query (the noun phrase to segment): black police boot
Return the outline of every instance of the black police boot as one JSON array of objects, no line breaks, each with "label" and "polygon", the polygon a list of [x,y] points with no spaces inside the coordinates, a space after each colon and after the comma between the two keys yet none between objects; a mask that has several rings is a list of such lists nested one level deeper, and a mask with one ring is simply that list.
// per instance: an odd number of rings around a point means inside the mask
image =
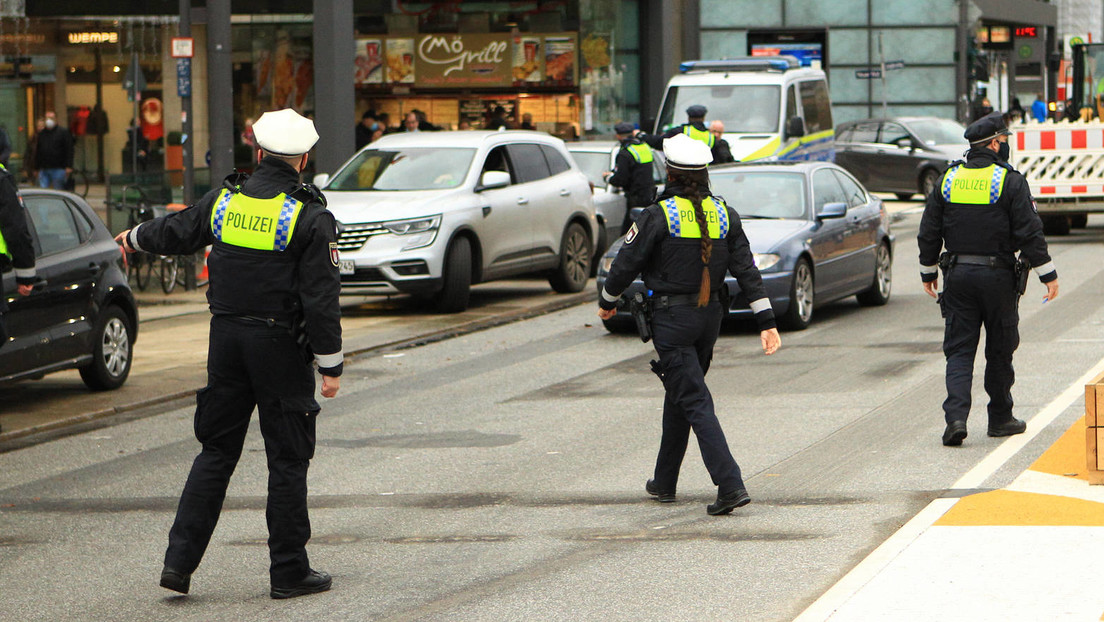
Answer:
[{"label": "black police boot", "polygon": [[942,444],[945,446],[960,446],[962,442],[967,436],[967,427],[965,421],[951,421],[946,427],[942,437]]},{"label": "black police boot", "polygon": [[161,573],[160,586],[170,590],[185,594],[189,593],[191,573],[184,573],[171,568],[165,565]]},{"label": "black police boot", "polygon": [[745,489],[738,489],[729,493],[724,493],[718,492],[718,496],[715,502],[707,506],[707,513],[710,515],[722,515],[730,513],[733,509],[747,505],[750,501],[750,497]]},{"label": "black police boot", "polygon": [[1002,437],[1016,435],[1025,432],[1026,428],[1026,423],[1022,420],[1017,419],[1013,417],[1008,421],[1003,423],[997,424],[990,422],[988,428],[988,436],[993,437]]},{"label": "black police boot", "polygon": [[656,497],[658,502],[663,503],[671,503],[676,500],[674,492],[665,491],[661,491],[657,488],[653,479],[649,479],[646,483],[645,488],[648,494]]},{"label": "black police boot", "polygon": [[311,569],[305,578],[294,584],[289,586],[280,586],[272,585],[270,593],[271,598],[276,599],[284,599],[296,597],[304,595],[327,591],[331,588],[332,578],[328,573]]}]

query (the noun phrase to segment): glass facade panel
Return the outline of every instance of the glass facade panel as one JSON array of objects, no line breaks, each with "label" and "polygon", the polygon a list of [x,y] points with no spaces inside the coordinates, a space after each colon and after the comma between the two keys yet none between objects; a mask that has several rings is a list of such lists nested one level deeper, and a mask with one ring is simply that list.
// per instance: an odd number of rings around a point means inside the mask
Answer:
[{"label": "glass facade panel", "polygon": [[[783,0],[785,4],[786,27],[858,26],[867,24],[867,13],[868,5],[867,0]],[[732,12],[739,16],[738,12]]]},{"label": "glass facade panel", "polygon": [[870,96],[868,88],[869,80],[855,78],[855,68],[831,68],[827,71],[830,88],[830,93],[833,103],[844,103],[867,102]]},{"label": "glass facade panel", "polygon": [[782,4],[778,1],[748,0],[701,0],[700,11],[702,27],[734,27],[741,28],[768,27],[776,27],[782,23]]},{"label": "glass facade panel", "polygon": [[867,64],[869,60],[868,31],[864,29],[840,29],[828,31],[828,47],[831,64]]},{"label": "glass facade panel", "polygon": [[882,41],[886,61],[903,60],[910,64],[954,63],[955,30],[951,28],[924,28],[922,29],[889,29],[873,32],[873,60],[877,61],[877,40],[878,32],[882,32]]},{"label": "glass facade panel", "polygon": [[958,9],[956,0],[925,0],[921,2],[910,0],[879,0],[872,3],[871,10],[872,23],[879,25],[954,25],[957,21]]},{"label": "glass facade panel", "polygon": [[700,38],[701,54],[702,59],[714,59],[738,57],[747,55],[747,31],[735,30],[733,31],[703,31]]},{"label": "glass facade panel", "polygon": [[[902,70],[888,72],[886,83],[889,102],[939,102],[946,101],[953,102],[955,97],[955,70],[953,66],[946,67],[912,68],[907,67]],[[880,104],[882,97],[882,80],[872,80],[873,90],[870,101]]]}]

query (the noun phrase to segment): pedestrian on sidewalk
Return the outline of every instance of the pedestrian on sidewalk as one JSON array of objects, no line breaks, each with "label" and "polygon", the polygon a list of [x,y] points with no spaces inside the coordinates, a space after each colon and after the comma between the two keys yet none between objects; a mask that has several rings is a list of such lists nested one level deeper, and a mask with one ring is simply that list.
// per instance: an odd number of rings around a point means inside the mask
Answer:
[{"label": "pedestrian on sidewalk", "polygon": [[144,251],[168,255],[191,254],[211,244],[208,298],[213,316],[210,331],[207,386],[198,392],[194,431],[203,448],[192,465],[170,534],[160,586],[188,594],[191,576],[199,564],[215,528],[231,475],[241,454],[252,411],[257,408],[267,456],[269,478],[266,516],[269,533],[271,598],[288,598],[329,590],[331,575],[310,568],[305,547],[311,533],[307,507],[306,473],[315,449],[316,418],[321,408],[315,400],[314,362],[322,376],[322,396],[330,398],[338,394],[342,364],[336,222],[319,190],[299,179],[318,136],[312,122],[289,109],[264,113],[253,126],[260,160],[252,176],[233,175],[189,208],[136,226],[116,238],[127,252]]},{"label": "pedestrian on sidewalk", "polygon": [[[964,161],[952,162],[936,190],[928,196],[918,233],[919,257],[924,290],[939,302],[945,325],[943,348],[946,359],[946,399],[943,404],[946,426],[942,439],[944,446],[959,446],[967,436],[967,418],[970,412],[973,368],[982,325],[986,332],[984,386],[988,396],[988,435],[994,438],[1024,433],[1026,422],[1014,417],[1011,389],[1014,382],[1013,355],[1019,344],[1018,305],[1029,267],[1018,264],[1015,254],[1019,250],[1047,288],[1044,304],[1058,296],[1058,277],[1043,234],[1043,228],[1027,183],[1023,176],[1008,164],[1010,132],[998,110],[971,124],[963,134],[971,145]],[[938,293],[938,269],[944,272],[944,290]]]},{"label": "pedestrian on sidewalk", "polygon": [[55,111],[45,112],[44,128],[35,134],[35,160],[34,167],[38,174],[38,185],[42,188],[52,188],[63,191],[68,176],[73,172],[74,152],[73,137],[67,128],[58,126]]},{"label": "pedestrian on sidewalk", "polygon": [[706,166],[713,160],[708,144],[680,133],[662,142],[667,160],[668,182],[656,203],[645,209],[633,223],[612,265],[599,299],[599,318],[609,321],[615,314],[619,297],[640,273],[651,292],[653,344],[660,360],[651,362],[665,389],[661,441],[653,477],[646,482],[645,491],[665,503],[674,501],[681,464],[693,429],[704,461],[718,492],[716,501],[706,507],[709,515],[726,514],[751,502],[738,465],[732,455],[714,409],[713,398],[704,380],[728,303],[725,275],[730,270],[736,277],[759,325],[764,354],[771,355],[781,346],[775,319],[738,214],[718,197],[711,196]]}]

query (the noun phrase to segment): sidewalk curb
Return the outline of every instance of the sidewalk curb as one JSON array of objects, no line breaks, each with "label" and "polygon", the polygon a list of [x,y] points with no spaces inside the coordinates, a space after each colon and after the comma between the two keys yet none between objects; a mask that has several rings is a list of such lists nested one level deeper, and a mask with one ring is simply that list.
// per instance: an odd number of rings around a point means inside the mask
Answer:
[{"label": "sidewalk curb", "polygon": [[[474,320],[445,329],[405,339],[366,346],[356,346],[345,352],[344,360],[348,362],[370,354],[400,350],[430,344],[550,313],[597,300],[597,292],[591,288],[575,294],[559,297],[551,302],[529,308]],[[188,397],[199,391],[202,387],[181,391],[79,415],[40,425],[0,433],[0,444],[44,432],[54,431],[75,425],[126,413]]]}]

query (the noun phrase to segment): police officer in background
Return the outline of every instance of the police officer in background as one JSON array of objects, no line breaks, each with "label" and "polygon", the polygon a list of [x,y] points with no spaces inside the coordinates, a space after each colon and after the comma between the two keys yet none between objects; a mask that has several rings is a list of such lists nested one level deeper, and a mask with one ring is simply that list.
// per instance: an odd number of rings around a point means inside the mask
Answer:
[{"label": "police officer in background", "polygon": [[[0,164],[0,271],[5,272],[13,268],[18,295],[29,296],[36,278],[34,247],[27,221],[27,216],[14,178],[4,165]],[[6,344],[9,338],[4,321],[4,315],[7,310],[7,297],[2,290],[2,280],[0,280],[0,349]]]},{"label": "police officer in background", "polygon": [[652,340],[660,361],[651,364],[665,388],[661,441],[653,478],[646,482],[645,490],[662,502],[673,502],[690,430],[694,430],[705,465],[719,491],[716,501],[706,507],[710,515],[726,514],[750,502],[739,468],[730,451],[714,409],[713,399],[704,381],[727,306],[726,271],[732,271],[745,294],[761,330],[762,348],[768,356],[781,346],[775,319],[738,214],[720,198],[711,196],[706,166],[713,158],[706,144],[680,134],[664,141],[669,180],[657,203],[644,210],[631,227],[612,265],[599,300],[599,317],[606,321],[615,315],[619,296],[640,273],[653,296]]},{"label": "police officer in background", "polygon": [[310,350],[322,376],[322,396],[333,397],[338,393],[342,363],[336,223],[318,189],[300,183],[299,176],[318,137],[312,122],[289,109],[264,113],[253,126],[260,160],[252,176],[232,175],[188,209],[141,224],[116,238],[128,252],[139,250],[168,255],[192,253],[213,244],[208,261],[210,276],[208,298],[212,314],[210,333],[207,386],[198,393],[194,427],[202,448],[188,477],[170,534],[160,586],[182,593],[189,592],[190,578],[204,554],[219,516],[229,479],[241,454],[252,411],[257,408],[267,456],[269,479],[266,516],[269,533],[271,598],[289,598],[330,589],[330,575],[310,569],[305,546],[311,534],[307,508],[306,474],[315,448],[316,417],[319,412]]},{"label": "police officer in background", "polygon": [[[1026,428],[1025,422],[1014,417],[1011,390],[1014,381],[1013,354],[1019,344],[1018,319],[1017,250],[1034,269],[1048,290],[1044,302],[1054,299],[1058,293],[1057,272],[1048,254],[1041,221],[1024,177],[1008,164],[1010,133],[1000,112],[993,112],[972,123],[963,134],[971,144],[965,160],[953,163],[927,201],[918,234],[921,275],[926,293],[938,299],[945,322],[943,349],[946,357],[946,399],[943,405],[947,425],[941,441],[947,446],[959,446],[968,434],[966,422],[971,406],[972,374],[981,325],[986,328],[984,387],[988,395],[988,436],[999,437],[1021,434]],[[944,270],[944,290],[938,294],[938,267]]]},{"label": "police officer in background", "polygon": [[620,142],[620,149],[616,157],[614,171],[605,173],[608,183],[624,189],[627,205],[625,217],[621,232],[625,232],[631,223],[631,209],[637,207],[644,207],[652,204],[655,198],[655,184],[653,176],[653,154],[651,148],[635,135],[636,131],[632,123],[620,122],[615,125],[614,129]]}]

